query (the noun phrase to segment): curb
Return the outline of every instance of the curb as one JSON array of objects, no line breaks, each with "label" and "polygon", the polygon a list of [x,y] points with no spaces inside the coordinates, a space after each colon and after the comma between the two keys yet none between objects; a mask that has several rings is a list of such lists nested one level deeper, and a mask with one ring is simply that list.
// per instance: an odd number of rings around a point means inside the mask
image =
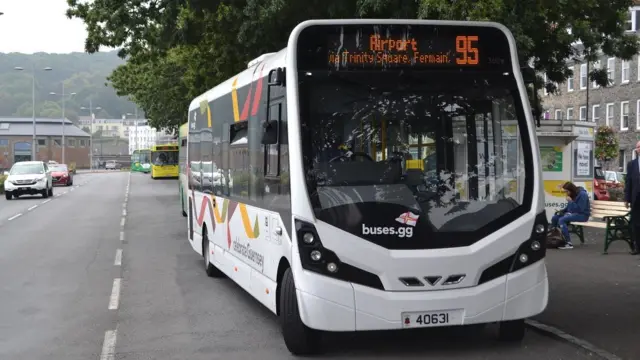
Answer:
[{"label": "curb", "polygon": [[525,323],[527,327],[543,335],[562,340],[570,343],[573,345],[581,348],[595,354],[605,360],[623,360],[623,359],[584,340],[575,337],[557,328],[539,322],[534,320],[527,319]]}]

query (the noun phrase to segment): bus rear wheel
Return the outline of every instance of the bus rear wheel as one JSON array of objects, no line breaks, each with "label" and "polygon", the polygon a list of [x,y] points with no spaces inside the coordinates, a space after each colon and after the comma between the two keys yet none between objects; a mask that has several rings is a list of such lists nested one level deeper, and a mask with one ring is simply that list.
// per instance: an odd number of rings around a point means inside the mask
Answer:
[{"label": "bus rear wheel", "polygon": [[283,336],[285,344],[289,351],[295,355],[308,355],[317,354],[320,349],[320,332],[308,327],[302,322],[297,301],[296,292],[293,276],[290,267],[284,274],[281,282],[280,305],[280,318]]},{"label": "bus rear wheel", "polygon": [[211,264],[210,257],[210,250],[208,237],[206,233],[207,230],[204,226],[202,230],[203,232],[202,240],[203,242],[203,249],[204,265],[206,274],[210,277],[216,278],[225,277],[224,273],[219,270],[218,268]]},{"label": "bus rear wheel", "polygon": [[517,320],[503,321],[499,323],[499,339],[503,341],[514,342],[518,342],[523,340],[525,333],[525,319],[519,319]]}]

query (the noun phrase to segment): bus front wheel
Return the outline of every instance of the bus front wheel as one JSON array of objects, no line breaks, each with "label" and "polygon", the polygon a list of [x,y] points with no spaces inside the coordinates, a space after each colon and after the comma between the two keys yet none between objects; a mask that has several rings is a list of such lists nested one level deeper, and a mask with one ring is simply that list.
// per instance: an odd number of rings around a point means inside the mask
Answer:
[{"label": "bus front wheel", "polygon": [[525,333],[525,319],[517,319],[519,320],[503,321],[499,323],[499,339],[503,341],[516,342],[523,340]]},{"label": "bus front wheel", "polygon": [[284,272],[281,284],[280,309],[280,318],[283,336],[285,344],[289,351],[295,355],[310,355],[318,353],[320,348],[320,333],[316,330],[309,328],[302,322],[297,301],[294,279],[290,268]]}]

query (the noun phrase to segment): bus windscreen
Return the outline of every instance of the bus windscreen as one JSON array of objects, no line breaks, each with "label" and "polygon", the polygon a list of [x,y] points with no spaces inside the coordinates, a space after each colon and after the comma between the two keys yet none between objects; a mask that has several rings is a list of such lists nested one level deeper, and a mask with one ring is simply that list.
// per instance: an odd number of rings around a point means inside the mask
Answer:
[{"label": "bus windscreen", "polygon": [[436,70],[489,71],[512,71],[510,48],[508,38],[499,28],[483,26],[429,25],[370,25],[321,25],[305,28],[298,39],[297,54],[299,68],[319,70],[323,69],[337,71],[395,69]]}]

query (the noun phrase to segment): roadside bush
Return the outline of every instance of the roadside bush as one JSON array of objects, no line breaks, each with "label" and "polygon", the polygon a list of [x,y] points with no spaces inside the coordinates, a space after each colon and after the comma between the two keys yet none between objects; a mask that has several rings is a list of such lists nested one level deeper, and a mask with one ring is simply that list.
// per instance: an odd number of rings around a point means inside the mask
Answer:
[{"label": "roadside bush", "polygon": [[4,182],[6,178],[6,176],[2,175],[0,175],[0,194],[4,193]]},{"label": "roadside bush", "polygon": [[610,188],[608,189],[610,197],[610,201],[624,201],[624,188]]}]

